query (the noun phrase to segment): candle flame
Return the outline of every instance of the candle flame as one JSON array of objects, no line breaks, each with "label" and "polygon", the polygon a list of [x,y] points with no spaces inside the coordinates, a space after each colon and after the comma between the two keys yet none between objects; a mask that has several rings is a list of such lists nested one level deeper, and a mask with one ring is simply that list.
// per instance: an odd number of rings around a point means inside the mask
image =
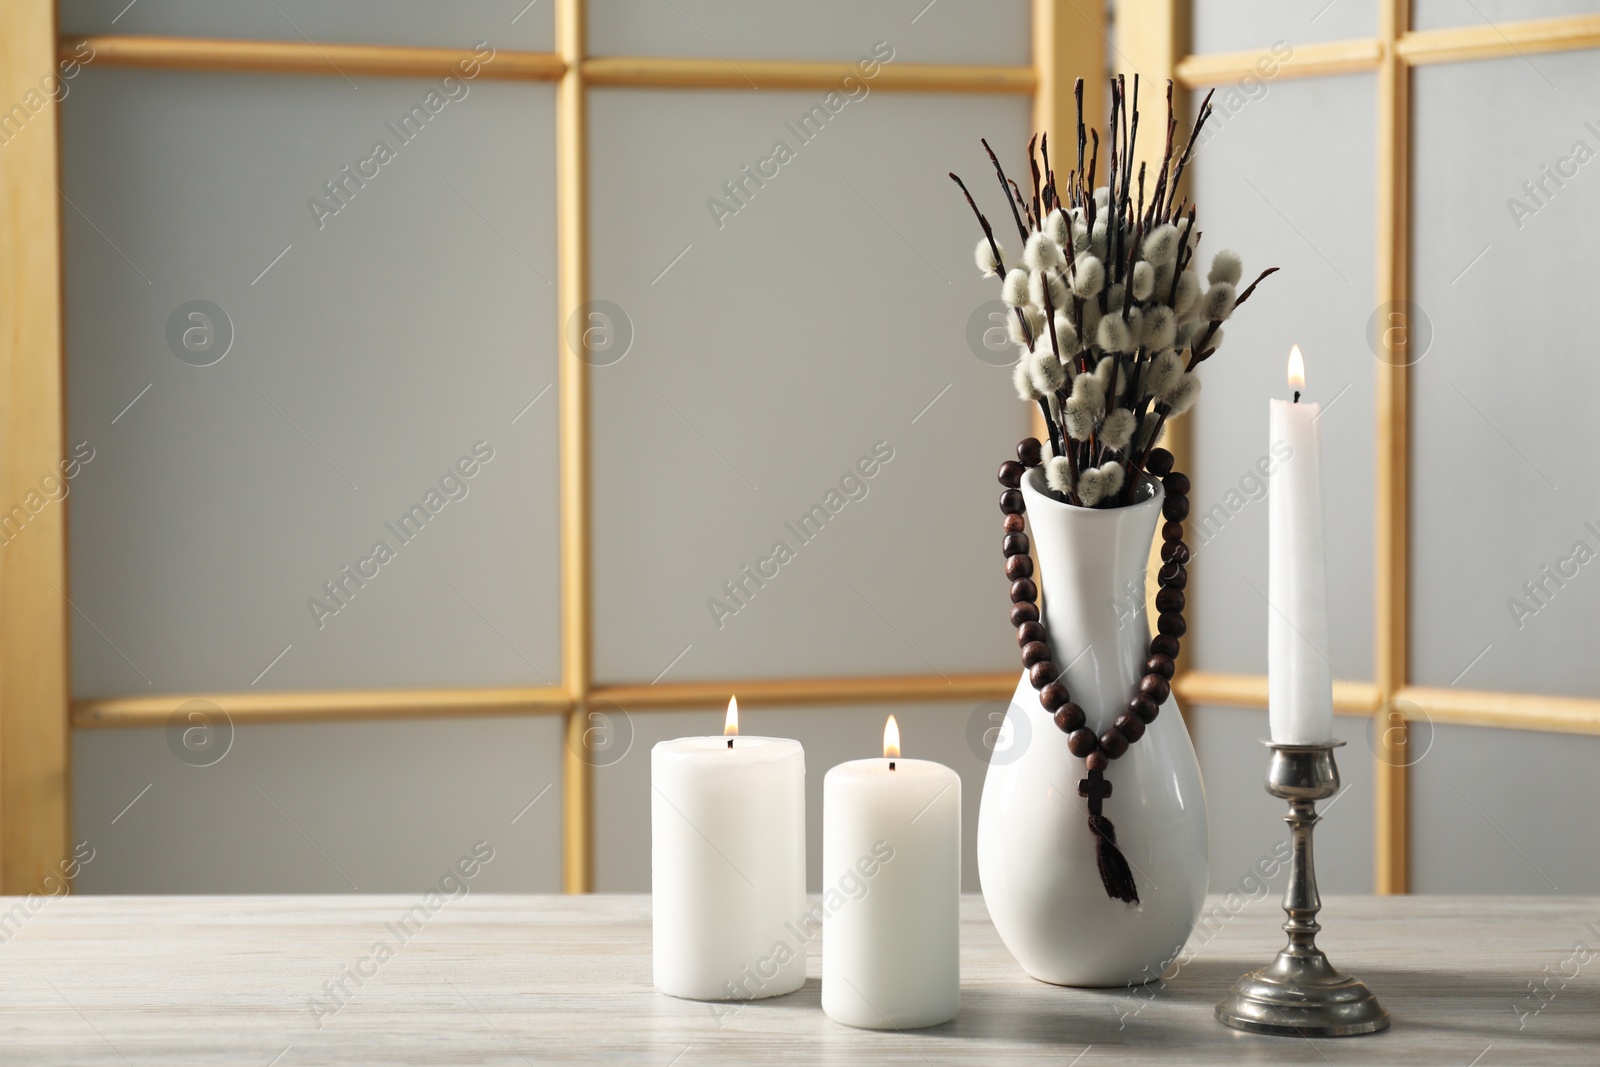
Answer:
[{"label": "candle flame", "polygon": [[739,732],[738,705],[735,697],[730,697],[725,720],[724,736],[737,736]]},{"label": "candle flame", "polygon": [[883,754],[885,758],[893,759],[900,757],[900,737],[899,730],[895,717],[891,714],[887,719],[884,732],[883,743]]},{"label": "candle flame", "polygon": [[1288,360],[1288,384],[1293,391],[1304,391],[1306,376],[1304,359],[1299,347],[1296,343],[1291,349]]}]

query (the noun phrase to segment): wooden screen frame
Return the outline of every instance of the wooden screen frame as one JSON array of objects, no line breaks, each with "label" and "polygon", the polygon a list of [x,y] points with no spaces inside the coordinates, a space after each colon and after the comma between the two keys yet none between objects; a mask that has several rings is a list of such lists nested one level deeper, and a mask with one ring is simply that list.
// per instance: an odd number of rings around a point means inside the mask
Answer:
[{"label": "wooden screen frame", "polygon": [[[181,693],[70,700],[65,508],[53,508],[0,559],[0,893],[27,892],[66,854],[70,820],[67,754],[71,729],[164,726],[176,706],[195,697],[213,701],[236,722],[383,720],[416,717],[549,714],[563,716],[563,884],[568,893],[591,890],[593,821],[589,766],[578,756],[587,707],[600,700],[636,711],[720,705],[733,690],[749,707],[1002,699],[1015,683],[1012,671],[944,676],[829,677],[596,686],[592,666],[589,385],[586,365],[558,338],[559,472],[562,684],[542,687]],[[0,199],[9,209],[0,233],[0,306],[22,309],[0,340],[0,499],[9,499],[63,454],[65,424],[61,319],[58,112],[52,106],[24,152],[0,151]],[[556,84],[558,323],[564,323],[588,298],[587,89],[590,85],[683,89],[829,89],[853,70],[852,63],[592,56],[586,51],[585,0],[555,0],[555,52],[500,51],[484,77]],[[31,79],[88,41],[98,66],[325,76],[334,69],[375,76],[431,76],[466,56],[453,48],[117,35],[59,37],[54,0],[16,0],[0,9],[0,91],[20,99]],[[1079,72],[1095,88],[1105,81],[1105,26],[1099,10],[1033,0],[1034,60],[1027,66],[894,64],[874,78],[875,91],[1033,95],[1038,126],[1061,127]]]},{"label": "wooden screen frame", "polygon": [[[1415,686],[1409,679],[1410,426],[1412,405],[1403,334],[1386,334],[1387,356],[1379,370],[1376,387],[1375,681],[1334,685],[1337,711],[1384,714],[1384,729],[1377,731],[1382,749],[1376,761],[1375,889],[1388,895],[1410,891],[1410,790],[1405,746],[1409,730],[1402,701],[1423,709],[1431,722],[1565,733],[1600,734],[1600,699]],[[1276,77],[1303,78],[1370,72],[1377,74],[1376,305],[1401,304],[1409,297],[1411,273],[1411,69],[1417,66],[1600,47],[1600,16],[1563,17],[1424,31],[1410,30],[1410,0],[1379,0],[1377,37],[1294,46],[1294,56],[1280,64]],[[1266,677],[1190,672],[1175,680],[1174,689],[1191,704],[1266,707]],[[1185,89],[1227,85],[1255,73],[1259,51],[1194,56],[1184,52],[1172,72]],[[1187,0],[1160,0],[1162,9],[1188,8]],[[1124,2],[1118,12],[1139,6]]]},{"label": "wooden screen frame", "polygon": [[[581,732],[589,703],[603,701],[640,711],[716,706],[734,689],[749,707],[1003,699],[1014,685],[1014,672],[937,676],[803,678],[596,686],[592,674],[587,366],[558,340],[563,672],[561,685],[519,688],[195,693],[69,701],[65,507],[49,509],[0,558],[0,893],[28,892],[66,855],[69,828],[69,728],[162,726],[175,706],[196,696],[215,701],[239,722],[547,714],[563,716],[569,738]],[[0,336],[0,500],[11,500],[64,453],[64,411],[57,111],[52,107],[21,142],[0,153],[0,305],[12,316]],[[584,0],[556,0],[556,52],[499,52],[489,77],[557,84],[558,323],[588,299],[587,86],[594,85],[684,89],[829,88],[850,70],[850,63],[589,56],[586,47]],[[1415,65],[1600,47],[1600,16],[1534,20],[1488,27],[1411,32],[1407,0],[1381,0],[1378,37],[1299,46],[1277,76],[1303,78],[1369,70],[1378,73],[1378,302],[1404,299],[1410,278],[1409,70]],[[1600,699],[1414,687],[1408,680],[1409,374],[1392,359],[1378,378],[1375,681],[1335,685],[1336,709],[1371,714],[1401,699],[1421,705],[1435,722],[1600,734]],[[1102,114],[1108,33],[1098,6],[1033,0],[1034,62],[1026,67],[897,64],[883,69],[874,86],[887,91],[1032,94],[1036,126],[1066,137],[1073,78],[1086,77],[1091,113]],[[377,76],[427,76],[463,57],[456,49],[95,35],[96,65],[325,75],[332,67]],[[1170,76],[1187,90],[1235,81],[1251,70],[1258,53],[1188,54],[1188,0],[1122,0],[1117,4],[1116,65],[1156,83]],[[84,38],[58,38],[53,0],[17,0],[0,10],[0,99],[21,99],[36,72],[73,53]],[[1377,763],[1377,890],[1404,893],[1409,885],[1409,797],[1402,759]],[[563,754],[563,884],[569,893],[591,890],[593,821],[589,768],[569,743]],[[1266,706],[1266,678],[1184,670],[1173,687],[1188,705]],[[1171,446],[1182,456],[1188,444],[1181,419],[1171,429]],[[1397,752],[1405,735],[1383,733]]]}]

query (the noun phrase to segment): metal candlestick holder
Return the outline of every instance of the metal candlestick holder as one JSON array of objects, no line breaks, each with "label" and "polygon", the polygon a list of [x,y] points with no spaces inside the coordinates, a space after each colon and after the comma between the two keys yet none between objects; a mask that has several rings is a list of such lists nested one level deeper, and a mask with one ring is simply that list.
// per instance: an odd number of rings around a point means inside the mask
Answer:
[{"label": "metal candlestick holder", "polygon": [[1289,801],[1289,813],[1284,817],[1291,830],[1292,852],[1283,908],[1289,918],[1284,925],[1289,942],[1270,965],[1242,976],[1218,1005],[1214,1015],[1224,1025],[1251,1032],[1281,1036],[1334,1037],[1373,1033],[1388,1029],[1391,1018],[1364,983],[1336,969],[1314,942],[1320,926],[1315,920],[1321,906],[1313,864],[1312,831],[1319,819],[1314,803],[1337,795],[1341,783],[1332,751],[1346,742],[1334,740],[1320,744],[1294,745],[1261,742],[1273,751],[1265,783],[1269,794]]}]

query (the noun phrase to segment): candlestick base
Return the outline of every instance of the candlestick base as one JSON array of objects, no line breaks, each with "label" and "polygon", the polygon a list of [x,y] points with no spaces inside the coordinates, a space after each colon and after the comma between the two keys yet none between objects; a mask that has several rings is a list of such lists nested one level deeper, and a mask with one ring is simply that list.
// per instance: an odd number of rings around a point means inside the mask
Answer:
[{"label": "candlestick base", "polygon": [[1312,829],[1319,820],[1314,802],[1337,795],[1341,783],[1332,751],[1345,743],[1335,740],[1320,744],[1292,745],[1262,742],[1273,750],[1265,787],[1272,795],[1289,801],[1290,809],[1284,820],[1290,824],[1293,849],[1284,906],[1289,943],[1269,966],[1242,976],[1216,1008],[1216,1019],[1227,1026],[1251,1032],[1281,1036],[1336,1037],[1375,1033],[1389,1028],[1391,1018],[1364,983],[1336,969],[1314,942],[1320,927],[1315,918],[1320,909],[1311,846]]},{"label": "candlestick base", "polygon": [[1285,948],[1269,966],[1242,976],[1216,1008],[1216,1020],[1233,1028],[1270,1035],[1310,1037],[1337,1037],[1373,1033],[1389,1028],[1389,1015],[1364,983],[1335,969],[1320,950],[1303,957]]}]

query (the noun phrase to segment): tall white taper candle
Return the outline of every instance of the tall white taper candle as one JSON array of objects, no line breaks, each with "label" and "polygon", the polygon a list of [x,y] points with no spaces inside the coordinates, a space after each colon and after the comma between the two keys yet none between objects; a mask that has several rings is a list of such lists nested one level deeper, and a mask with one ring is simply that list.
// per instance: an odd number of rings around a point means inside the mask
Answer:
[{"label": "tall white taper candle", "polygon": [[1304,360],[1297,345],[1290,353],[1289,382],[1296,401],[1270,400],[1270,447],[1274,455],[1288,452],[1271,481],[1270,497],[1268,670],[1270,735],[1274,743],[1315,744],[1331,739],[1333,716],[1324,513],[1320,461],[1319,403],[1297,402],[1305,381]]}]

